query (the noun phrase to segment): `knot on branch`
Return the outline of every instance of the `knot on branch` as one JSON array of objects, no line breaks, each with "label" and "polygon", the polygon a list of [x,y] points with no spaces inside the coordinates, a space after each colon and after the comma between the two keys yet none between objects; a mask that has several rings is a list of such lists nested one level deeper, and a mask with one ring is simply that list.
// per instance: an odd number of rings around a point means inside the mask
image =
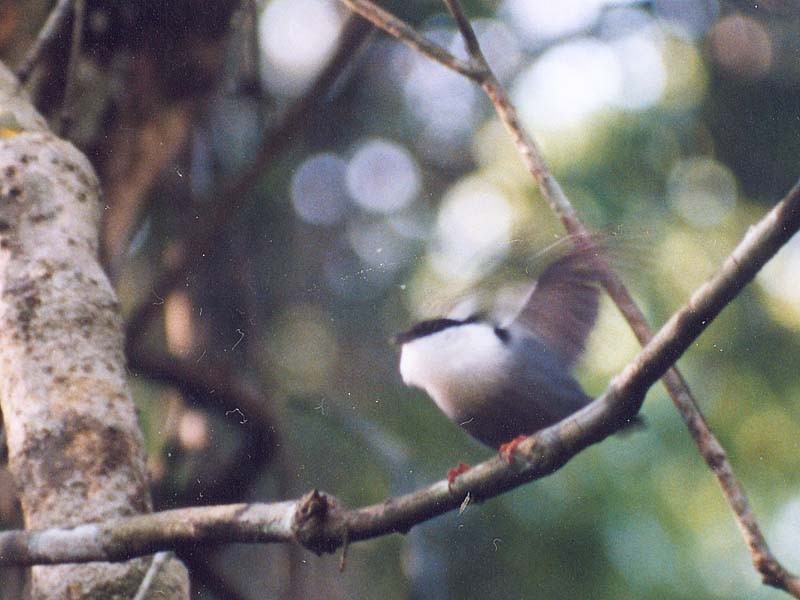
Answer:
[{"label": "knot on branch", "polygon": [[346,527],[338,501],[334,497],[314,489],[305,495],[298,501],[292,521],[292,532],[295,538],[300,544],[318,555],[325,553],[332,553],[344,543]]},{"label": "knot on branch", "polygon": [[767,585],[780,589],[786,589],[786,580],[789,575],[782,566],[775,561],[771,556],[766,556],[762,553],[759,553],[754,559],[755,566],[762,576],[762,582]]}]

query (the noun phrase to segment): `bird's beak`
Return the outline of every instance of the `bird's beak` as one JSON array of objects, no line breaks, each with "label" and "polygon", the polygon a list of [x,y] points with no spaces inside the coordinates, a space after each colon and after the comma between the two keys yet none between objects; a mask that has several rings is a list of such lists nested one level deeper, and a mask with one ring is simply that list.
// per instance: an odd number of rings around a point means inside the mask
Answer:
[{"label": "bird's beak", "polygon": [[389,338],[389,343],[395,346],[401,347],[405,344],[415,338],[411,335],[413,331],[413,327],[412,329],[400,332],[395,334]]}]

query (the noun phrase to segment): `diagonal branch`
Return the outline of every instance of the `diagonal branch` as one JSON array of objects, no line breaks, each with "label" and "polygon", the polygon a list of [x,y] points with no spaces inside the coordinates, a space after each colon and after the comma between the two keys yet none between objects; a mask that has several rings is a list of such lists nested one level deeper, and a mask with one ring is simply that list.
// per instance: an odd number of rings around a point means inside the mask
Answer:
[{"label": "diagonal branch", "polygon": [[38,34],[34,42],[15,72],[20,85],[24,85],[27,81],[43,54],[52,44],[61,30],[66,20],[70,13],[70,9],[72,5],[72,0],[59,0],[49,14],[44,24]]},{"label": "diagonal branch", "polygon": [[[663,383],[686,425],[700,453],[717,478],[724,496],[730,507],[751,554],[752,561],[765,583],[790,592],[790,580],[797,581],[795,577],[787,572],[772,554],[760,529],[743,487],[735,475],[723,447],[711,430],[681,373],[674,366],[664,373]],[[464,38],[468,51],[475,62],[484,66],[488,74],[482,86],[504,124],[511,133],[526,165],[539,184],[540,190],[569,233],[588,240],[588,232],[547,166],[536,144],[521,127],[514,108],[505,92],[491,71],[482,54],[471,25],[464,15],[458,0],[443,0],[453,16]],[[644,315],[618,276],[611,269],[606,270],[604,286],[643,346],[649,343],[653,335]]]},{"label": "diagonal branch", "polygon": [[484,68],[480,65],[467,63],[456,57],[443,47],[431,41],[417,31],[407,23],[381,8],[368,0],[340,0],[350,9],[394,37],[403,41],[417,51],[448,68],[476,81],[480,80],[484,72]]},{"label": "diagonal branch", "polygon": [[[743,488],[735,476],[724,449],[712,432],[685,381],[677,369],[671,368],[664,373],[663,382],[697,446],[700,453],[717,478],[750,551],[753,563],[762,576],[765,583],[784,590],[800,598],[800,593],[789,590],[796,579],[784,569],[772,554],[758,525]],[[492,103],[499,117],[511,135],[526,166],[536,181],[543,196],[569,233],[585,240],[589,240],[588,232],[544,160],[542,155],[534,141],[521,126],[516,110],[486,61],[474,31],[458,0],[443,0],[454,19],[462,35],[474,69],[472,73],[461,73],[480,84]],[[612,270],[606,269],[604,287],[630,325],[640,343],[645,346],[651,339],[653,334],[644,316],[619,278]],[[346,5],[394,37],[414,47],[417,34],[410,26],[397,27],[397,18],[376,7],[368,0],[340,0]],[[447,65],[436,57],[423,51],[426,55]],[[387,21],[384,15],[389,15],[391,22]]]},{"label": "diagonal branch", "polygon": [[[610,385],[604,394],[574,415],[522,441],[512,465],[497,456],[472,468],[456,480],[451,488],[444,480],[412,493],[369,506],[350,510],[344,508],[332,497],[314,490],[298,500],[266,504],[246,504],[180,509],[77,526],[71,529],[0,532],[0,566],[122,560],[192,544],[297,542],[316,553],[332,552],[343,544],[408,530],[413,526],[461,506],[466,496],[477,502],[553,473],[585,448],[609,436],[639,411],[646,392],[696,339],[729,302],[750,282],[757,272],[800,227],[800,185],[796,186],[749,232],[714,276],[701,286]],[[783,571],[775,574],[784,589],[795,596],[800,595],[800,580]]]},{"label": "diagonal branch", "polygon": [[84,20],[86,9],[85,0],[72,0],[72,28],[70,45],[62,104],[58,119],[58,131],[61,136],[66,136],[72,125],[75,117],[74,113],[76,97],[78,90],[77,73],[83,36]]},{"label": "diagonal branch", "polygon": [[[8,450],[9,469],[17,486],[26,526],[33,530],[148,512],[151,508],[146,479],[144,442],[125,375],[119,302],[97,259],[98,236],[101,208],[99,183],[87,158],[74,146],[52,134],[10,71],[0,62],[0,106],[8,123],[0,143],[2,178],[0,182],[0,335],[0,400]],[[78,568],[73,565],[32,569],[29,578],[30,598],[70,597],[74,600],[125,595],[124,590],[145,573],[144,560],[122,564]],[[174,585],[165,598],[189,598],[188,578],[184,565],[171,558],[157,576],[162,590],[167,577]]]}]

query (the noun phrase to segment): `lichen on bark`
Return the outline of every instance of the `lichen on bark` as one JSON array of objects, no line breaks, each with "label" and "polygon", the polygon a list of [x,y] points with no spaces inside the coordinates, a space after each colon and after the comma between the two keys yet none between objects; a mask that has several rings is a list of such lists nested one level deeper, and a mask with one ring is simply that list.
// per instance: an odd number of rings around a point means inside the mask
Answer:
[{"label": "lichen on bark", "polygon": [[[0,63],[0,400],[6,432],[10,467],[20,494],[26,529],[61,527],[151,511],[142,438],[126,379],[121,320],[116,295],[98,261],[98,240],[102,205],[99,185],[91,164],[77,148],[53,134],[18,87],[13,75]],[[149,558],[114,564],[103,563],[33,567],[30,592],[33,598],[131,598],[149,565]],[[188,598],[188,582],[184,565],[173,559],[161,568],[166,578],[183,584],[172,588],[170,598]]]}]

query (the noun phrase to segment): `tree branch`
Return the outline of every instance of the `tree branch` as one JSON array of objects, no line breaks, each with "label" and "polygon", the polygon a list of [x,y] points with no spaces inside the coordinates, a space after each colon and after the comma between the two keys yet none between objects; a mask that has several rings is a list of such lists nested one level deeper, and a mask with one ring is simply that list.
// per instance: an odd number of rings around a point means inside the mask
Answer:
[{"label": "tree branch", "polygon": [[72,0],[58,0],[56,4],[49,14],[44,24],[40,30],[33,44],[19,66],[17,68],[15,73],[19,81],[19,85],[23,85],[28,79],[44,52],[53,42],[61,30],[70,12]]},{"label": "tree branch", "polygon": [[368,0],[341,0],[345,5],[368,21],[426,56],[450,69],[476,81],[482,77],[484,71],[481,67],[465,62],[453,55],[443,47],[429,40],[404,21],[396,17]]},{"label": "tree branch", "polygon": [[[62,562],[114,561],[193,544],[233,542],[268,543],[296,541],[316,553],[331,552],[342,545],[395,532],[405,532],[417,524],[459,507],[468,493],[472,501],[481,501],[555,472],[583,449],[609,436],[639,411],[646,392],[778,250],[800,227],[800,184],[750,230],[711,280],[701,286],[623,371],[612,382],[604,394],[583,409],[559,423],[534,434],[521,443],[512,465],[497,456],[476,466],[457,478],[451,488],[445,480],[409,494],[353,510],[344,509],[335,498],[314,490],[298,500],[267,504],[243,504],[173,510],[62,529],[29,532],[15,531],[0,533],[0,565],[52,564]],[[795,595],[800,593],[800,581],[784,571],[774,573],[782,588]]]},{"label": "tree branch", "polygon": [[[33,530],[148,512],[151,508],[146,478],[144,445],[134,405],[126,382],[119,302],[97,259],[98,235],[101,207],[99,183],[87,158],[72,145],[51,133],[10,71],[0,63],[0,118],[5,121],[0,141],[0,400],[7,439],[9,467],[18,488],[26,527]],[[69,597],[76,600],[105,595],[131,596],[147,568],[143,560],[116,565],[35,567],[30,576],[31,598]],[[173,558],[159,575],[159,582],[171,578],[167,598],[188,598],[188,577],[184,566]]]},{"label": "tree branch", "polygon": [[72,0],[72,29],[68,61],[61,110],[59,111],[58,124],[56,128],[60,136],[67,136],[75,118],[73,112],[75,108],[75,96],[78,90],[77,74],[83,35],[85,8],[85,0]]},{"label": "tree branch", "polygon": [[[750,551],[753,564],[761,574],[764,582],[784,590],[800,598],[800,592],[790,589],[795,578],[782,567],[771,553],[761,532],[743,488],[735,476],[724,449],[712,432],[680,372],[674,367],[664,373],[663,382],[689,431],[701,455],[716,476]],[[567,232],[590,243],[590,237],[558,182],[549,169],[535,142],[521,126],[516,110],[486,61],[477,38],[458,0],[443,0],[454,19],[462,35],[474,69],[473,74],[461,73],[480,84],[515,143],[524,163],[536,181],[543,197],[561,220]],[[603,285],[643,346],[651,340],[653,334],[643,314],[620,279],[611,269],[607,268]],[[413,38],[405,29],[413,29],[405,23],[403,28],[397,28],[397,18],[376,7],[368,0],[340,0],[346,5],[398,39],[414,47]],[[449,65],[428,53],[422,52],[441,63]]]}]

